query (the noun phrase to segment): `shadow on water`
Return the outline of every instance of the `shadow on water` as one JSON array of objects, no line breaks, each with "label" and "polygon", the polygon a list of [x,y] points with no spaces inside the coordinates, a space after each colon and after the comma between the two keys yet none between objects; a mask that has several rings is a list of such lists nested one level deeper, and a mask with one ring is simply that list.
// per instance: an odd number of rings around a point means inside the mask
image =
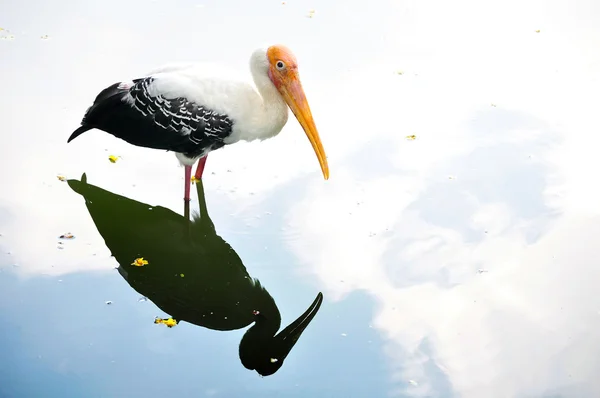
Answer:
[{"label": "shadow on water", "polygon": [[[169,328],[182,321],[215,330],[236,330],[255,323],[244,335],[239,346],[240,360],[247,369],[255,370],[262,376],[273,375],[282,365],[284,360],[318,311],[324,297],[320,292],[307,311],[277,335],[281,322],[281,316],[273,298],[256,278],[251,278],[236,251],[216,233],[215,227],[208,214],[202,182],[198,182],[199,214],[189,219],[189,201],[186,205],[185,217],[163,207],[144,204],[88,184],[85,173],[80,180],[68,180],[70,187],[85,198],[87,208],[99,232],[119,264],[118,271],[134,290],[145,296],[173,319],[166,320],[156,319],[155,323],[165,323]],[[141,266],[136,260],[141,258],[149,262]]]}]

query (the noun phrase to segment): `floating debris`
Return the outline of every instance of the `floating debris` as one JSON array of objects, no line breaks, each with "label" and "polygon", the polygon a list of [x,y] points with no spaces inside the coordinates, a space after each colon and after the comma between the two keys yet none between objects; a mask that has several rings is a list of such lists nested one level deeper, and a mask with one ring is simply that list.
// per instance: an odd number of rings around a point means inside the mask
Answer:
[{"label": "floating debris", "polygon": [[534,32],[539,33],[540,33],[540,30],[539,29]]},{"label": "floating debris", "polygon": [[147,263],[149,262],[142,257],[140,258],[136,258],[131,264],[131,265],[140,267],[149,264]]},{"label": "floating debris", "polygon": [[48,40],[49,38],[49,36],[47,35],[42,35],[41,38],[43,40]]},{"label": "floating debris", "polygon": [[144,302],[148,300],[148,298],[144,296],[142,298],[141,296],[138,300],[138,302]]},{"label": "floating debris", "polygon": [[62,175],[57,175],[57,179],[60,181],[66,182],[64,181],[66,181],[66,177]]},{"label": "floating debris", "polygon": [[485,273],[483,272],[488,272],[488,270],[484,269],[479,269],[476,271],[480,274]]},{"label": "floating debris", "polygon": [[347,337],[347,334],[345,333],[341,333],[341,336],[346,337]]},{"label": "floating debris", "polygon": [[493,107],[497,107],[497,105],[493,103],[489,104]]},{"label": "floating debris", "polygon": [[417,382],[413,380],[409,380],[408,383],[414,386],[418,386],[418,383]]},{"label": "floating debris", "polygon": [[399,75],[403,75],[404,73],[404,71],[400,70],[396,71],[396,74]]},{"label": "floating debris", "polygon": [[72,233],[68,232],[67,233],[60,236],[59,239],[74,239],[75,237]]},{"label": "floating debris", "polygon": [[285,5],[287,3],[284,1],[280,4]]},{"label": "floating debris", "polygon": [[412,134],[414,135],[410,135],[406,136],[406,139],[409,140],[414,140],[416,139],[416,135]]},{"label": "floating debris", "polygon": [[110,155],[108,158],[111,163],[116,163],[117,161],[120,157],[121,156],[118,156]]},{"label": "floating debris", "polygon": [[270,362],[273,363],[279,362],[278,361],[278,359],[276,358],[270,358]]},{"label": "floating debris", "polygon": [[176,320],[172,318],[164,319],[157,317],[156,317],[154,321],[155,324],[163,324],[170,328],[171,328],[177,325],[177,321]]},{"label": "floating debris", "polygon": [[313,18],[315,13],[315,11],[316,10],[312,9],[310,10],[309,11],[309,12],[307,16],[309,18]]},{"label": "floating debris", "polygon": [[181,278],[184,278],[184,274],[182,272],[180,275]]},{"label": "floating debris", "polygon": [[448,179],[453,180],[458,179],[456,178],[458,177],[454,176],[450,175],[452,176],[448,176]]},{"label": "floating debris", "polygon": [[107,305],[111,305],[112,303],[112,301],[108,300],[109,301],[105,301],[106,306]]}]

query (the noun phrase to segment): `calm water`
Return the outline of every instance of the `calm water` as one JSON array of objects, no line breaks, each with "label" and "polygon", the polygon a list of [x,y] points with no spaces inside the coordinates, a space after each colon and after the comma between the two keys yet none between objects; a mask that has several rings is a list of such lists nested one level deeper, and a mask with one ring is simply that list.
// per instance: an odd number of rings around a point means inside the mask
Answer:
[{"label": "calm water", "polygon": [[[599,245],[598,137],[598,9],[595,3],[575,2],[567,9],[558,4],[511,1],[496,5],[468,1],[431,3],[386,1],[313,4],[290,1],[200,1],[10,2],[0,0],[0,324],[0,397],[134,397],[161,394],[196,397],[457,397],[466,398],[597,397],[600,347]],[[247,60],[254,47],[282,41],[297,53],[303,83],[329,159],[331,179],[324,182],[311,146],[293,117],[279,137],[261,143],[237,144],[209,155],[203,185],[194,185],[188,212],[183,205],[183,172],[172,153],[135,147],[95,130],[68,144],[67,139],[100,89],[169,62],[210,61],[247,73]],[[133,265],[141,257],[149,263]]]},{"label": "calm water", "polygon": [[[259,281],[253,273],[262,267],[247,268],[235,249],[218,234],[209,214],[202,185],[198,185],[199,209],[191,224],[183,215],[160,206],[153,206],[121,196],[93,185],[83,176],[81,180],[70,180],[64,184],[64,194],[80,200],[78,215],[95,228],[116,260],[103,256],[102,262],[116,267],[112,272],[86,272],[86,263],[98,256],[77,256],[81,269],[65,275],[44,275],[23,279],[18,274],[19,263],[9,264],[2,268],[2,305],[7,321],[3,326],[3,347],[9,359],[2,365],[3,395],[10,396],[68,396],[139,396],[159,392],[191,395],[248,396],[280,395],[303,396],[308,392],[323,394],[333,380],[348,385],[349,374],[366,375],[354,384],[352,393],[367,396],[375,385],[386,384],[384,362],[376,348],[379,338],[369,325],[369,307],[359,298],[335,305],[328,302],[320,312],[321,298],[313,284],[297,279],[283,263],[278,269],[262,270],[272,276]],[[56,248],[66,255],[77,246],[88,245],[83,234],[56,238]],[[244,368],[238,357],[238,344],[240,357],[248,367],[268,376],[284,365],[282,372],[263,380]],[[237,243],[251,252],[254,244],[251,233]],[[170,327],[154,321],[156,316],[167,321],[172,316],[183,323]],[[342,367],[337,366],[340,356],[352,355],[357,361]],[[276,249],[253,257],[284,257]],[[273,339],[281,321],[293,324]],[[240,346],[244,328],[254,322],[255,326],[246,334]],[[30,383],[32,372],[41,382]],[[376,374],[372,374],[374,362],[380,364]],[[59,259],[51,268],[61,268]],[[138,258],[142,266],[133,265]]]}]

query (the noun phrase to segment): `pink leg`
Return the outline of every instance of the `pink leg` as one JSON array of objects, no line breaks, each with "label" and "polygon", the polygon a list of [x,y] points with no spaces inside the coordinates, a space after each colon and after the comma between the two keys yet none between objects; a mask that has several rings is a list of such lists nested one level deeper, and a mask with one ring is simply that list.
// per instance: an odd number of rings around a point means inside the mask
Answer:
[{"label": "pink leg", "polygon": [[200,178],[201,180],[202,176],[208,155],[206,155],[199,160],[195,175],[195,178],[199,180]]},{"label": "pink leg", "polygon": [[186,166],[188,165],[184,166],[185,170],[185,174],[184,181],[185,179],[184,201],[190,201],[190,194],[191,174],[192,166]]}]

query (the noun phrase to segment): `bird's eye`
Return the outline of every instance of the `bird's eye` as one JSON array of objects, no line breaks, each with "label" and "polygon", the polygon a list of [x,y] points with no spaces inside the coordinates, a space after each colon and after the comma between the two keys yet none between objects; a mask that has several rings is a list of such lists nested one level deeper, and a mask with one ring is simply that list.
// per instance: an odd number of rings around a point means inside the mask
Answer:
[{"label": "bird's eye", "polygon": [[285,67],[285,66],[284,62],[280,61],[279,60],[276,64],[276,68],[279,70],[283,70]]}]

